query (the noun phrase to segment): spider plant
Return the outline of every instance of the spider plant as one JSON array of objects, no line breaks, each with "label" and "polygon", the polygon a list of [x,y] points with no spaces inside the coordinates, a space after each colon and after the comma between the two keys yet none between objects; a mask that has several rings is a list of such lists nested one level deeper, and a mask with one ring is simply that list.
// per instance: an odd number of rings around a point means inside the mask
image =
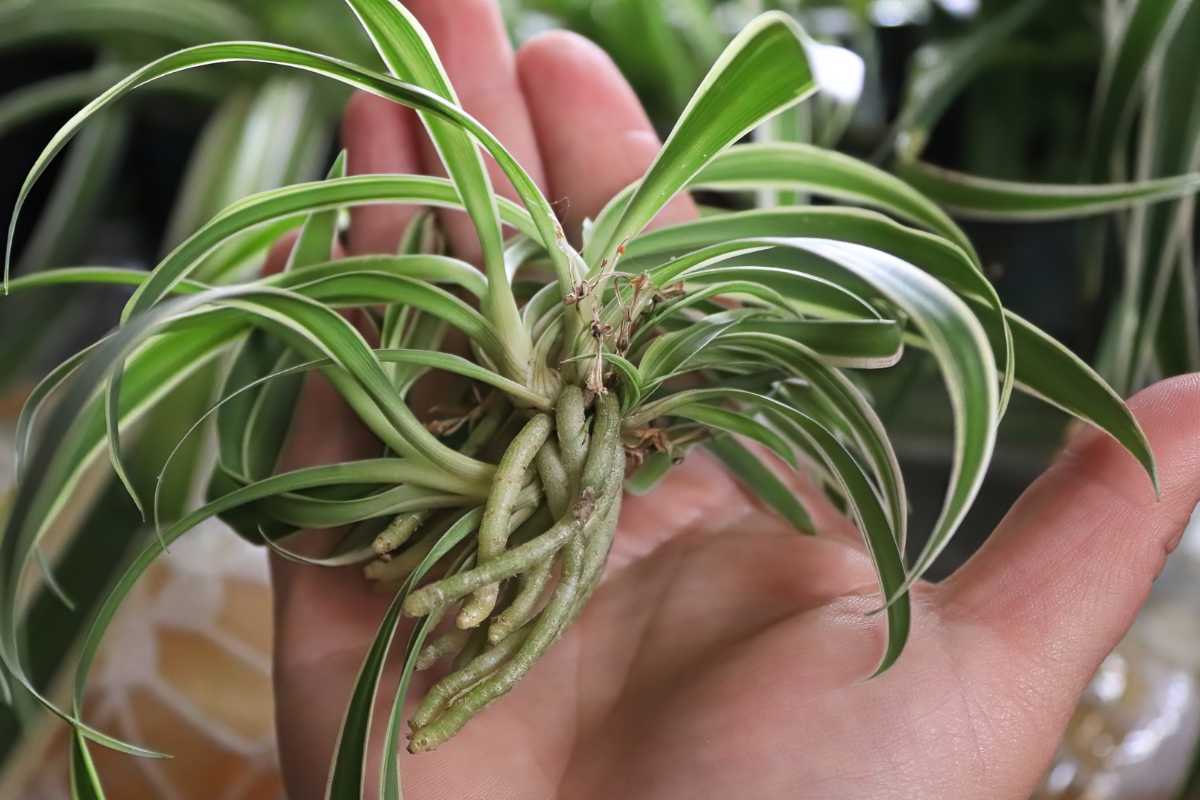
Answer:
[{"label": "spider plant", "polygon": [[[806,534],[814,533],[809,515],[778,475],[777,468],[811,468],[858,525],[877,570],[887,643],[877,669],[886,670],[903,652],[912,614],[907,592],[943,552],[980,489],[1011,392],[1016,387],[1112,434],[1154,477],[1154,461],[1142,432],[1121,399],[1083,362],[1031,324],[1003,308],[965,234],[930,200],[890,174],[837,152],[799,143],[738,144],[745,134],[818,91],[811,40],[790,16],[770,12],[750,22],[718,57],[642,180],[617,195],[587,226],[579,248],[566,239],[549,202],[495,136],[463,110],[428,38],[412,15],[394,0],[348,0],[388,73],[295,47],[247,41],[199,45],[164,56],[119,81],[76,114],[50,141],[23,184],[10,228],[47,165],[90,120],[127,95],[163,77],[219,63],[266,64],[317,75],[417,110],[451,176],[379,175],[346,177],[339,157],[325,180],[261,192],[225,207],[146,272],[99,266],[46,270],[7,281],[6,309],[36,288],[106,284],[133,288],[119,325],[101,341],[68,359],[35,388],[18,426],[19,485],[0,548],[0,656],[10,691],[35,698],[73,727],[73,790],[78,798],[103,796],[88,751],[94,743],[144,757],[155,753],[88,726],[79,709],[95,652],[125,595],[166,547],[204,520],[220,514],[249,539],[313,566],[354,564],[395,594],[354,688],[330,773],[330,798],[361,796],[370,722],[385,661],[405,618],[418,619],[406,644],[403,678],[390,704],[382,748],[396,750],[411,673],[465,651],[462,664],[428,692],[412,719],[411,751],[432,750],[516,684],[578,614],[603,572],[626,486],[646,492],[692,447],[709,446],[759,497]],[[35,689],[25,669],[18,593],[27,568],[87,465],[106,459],[155,524],[157,536],[137,552],[101,602],[81,648],[72,705],[61,708]],[[908,346],[930,352],[942,373],[955,426],[953,471],[940,516],[911,562],[905,555],[908,510],[903,476],[883,424],[856,376],[897,364]],[[128,478],[122,434],[151,409],[168,404],[178,383],[215,363],[227,366],[220,398],[191,427],[215,432],[218,455],[207,504],[160,523],[154,495],[141,498]],[[274,474],[293,403],[297,375],[320,371],[382,444],[380,457]],[[463,209],[473,221],[483,249],[482,269],[442,253],[428,216],[411,226],[397,255],[331,260],[343,207],[388,201]],[[766,188],[819,195],[835,202],[723,213],[648,233],[645,228],[671,198],[688,190],[735,191]],[[300,237],[285,271],[215,287],[209,277],[235,275],[239,237],[273,235],[283,225],[300,226]],[[422,424],[408,392],[429,370],[451,375],[446,402],[476,397],[464,418]],[[289,534],[311,528],[346,529],[342,543],[326,558],[305,558],[289,549]],[[486,152],[516,187],[519,203],[497,196],[483,167]],[[383,797],[400,797],[397,760],[385,757],[377,781]],[[338,311],[364,309],[378,334],[377,348]],[[449,329],[470,343],[464,357],[442,347]]]}]

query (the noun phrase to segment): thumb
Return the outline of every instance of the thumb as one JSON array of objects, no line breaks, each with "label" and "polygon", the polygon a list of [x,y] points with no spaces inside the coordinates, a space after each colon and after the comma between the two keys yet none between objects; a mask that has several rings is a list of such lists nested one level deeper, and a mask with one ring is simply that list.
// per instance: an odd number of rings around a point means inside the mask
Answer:
[{"label": "thumb", "polygon": [[1200,374],[1166,380],[1138,394],[1129,404],[1149,438],[1160,472],[1161,496],[1156,498],[1150,482],[1137,463],[1114,440],[1093,429],[1076,436],[1058,460],[1021,498],[978,554],[937,590],[946,618],[977,633],[998,636],[997,648],[981,647],[979,671],[995,670],[997,653],[1015,668],[1052,675],[1054,688],[1061,688],[1054,712],[1066,714],[1100,663],[1128,630],[1171,552],[1176,548],[1200,498]]}]

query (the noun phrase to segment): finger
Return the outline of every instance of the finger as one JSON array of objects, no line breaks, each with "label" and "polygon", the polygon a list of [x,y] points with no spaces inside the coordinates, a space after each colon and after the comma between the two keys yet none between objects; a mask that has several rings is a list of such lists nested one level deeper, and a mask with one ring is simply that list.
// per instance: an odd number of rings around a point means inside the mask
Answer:
[{"label": "finger", "polygon": [[1096,430],[1077,435],[1058,462],[1027,491],[979,553],[939,589],[946,616],[970,632],[987,631],[997,648],[978,647],[980,672],[993,668],[996,651],[1032,670],[1052,671],[1064,714],[1101,661],[1127,631],[1200,500],[1200,374],[1165,381],[1137,395],[1130,403],[1148,437],[1159,466],[1161,497],[1157,499],[1143,470],[1116,442]]},{"label": "finger", "polygon": [[[556,31],[540,35],[523,46],[517,57],[519,75],[533,121],[548,180],[551,201],[557,206],[568,234],[577,242],[583,219],[595,216],[614,194],[642,177],[660,150],[660,142],[636,95],[607,54],[588,40],[574,34]],[[654,224],[661,225],[688,221],[697,215],[689,197],[680,195],[662,211]]]},{"label": "finger", "polygon": [[[493,0],[408,0],[405,5],[414,13],[433,41],[462,106],[494,134],[540,187],[544,187],[542,164],[526,105],[517,78],[514,56],[498,3]],[[481,253],[472,222],[464,213],[444,212],[441,217],[451,248],[457,256],[478,263]],[[489,175],[497,191],[510,199],[517,198],[512,185],[491,157],[484,155]],[[421,149],[425,170],[429,174],[446,175],[445,170],[428,136],[421,136]]]},{"label": "finger", "polygon": [[[419,124],[415,114],[408,108],[365,92],[356,92],[346,106],[342,127],[342,141],[347,153],[348,174],[418,174],[422,171],[418,146]],[[348,236],[348,248],[351,255],[382,254],[395,254],[405,229],[417,211],[416,207],[394,204],[376,204],[352,207],[351,224]]]},{"label": "finger", "polygon": [[273,275],[282,272],[299,237],[299,231],[292,231],[282,236],[270,249],[261,268],[261,272],[264,277]]}]

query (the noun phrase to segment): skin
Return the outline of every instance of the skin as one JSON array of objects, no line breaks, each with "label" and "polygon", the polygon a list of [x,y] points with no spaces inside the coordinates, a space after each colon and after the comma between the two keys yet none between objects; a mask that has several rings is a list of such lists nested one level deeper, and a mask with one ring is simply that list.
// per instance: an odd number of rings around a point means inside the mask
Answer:
[{"label": "skin", "polygon": [[[1158,501],[1140,468],[1111,439],[1091,430],[1077,434],[1054,465],[1023,496],[977,556],[946,582],[916,587],[913,639],[897,666],[879,679],[865,681],[882,651],[882,619],[863,615],[875,606],[873,571],[854,530],[798,478],[795,489],[813,498],[820,537],[802,538],[752,502],[713,461],[696,452],[649,498],[628,498],[604,581],[580,619],[515,689],[439,750],[419,756],[400,754],[407,798],[422,800],[569,798],[951,798],[987,800],[1027,798],[1046,768],[1078,697],[1098,664],[1127,630],[1200,498],[1200,375],[1154,385],[1131,401],[1160,461],[1162,493]],[[614,66],[597,48],[572,34],[548,33],[512,53],[492,0],[409,0],[438,47],[466,108],[493,129],[555,201],[569,233],[649,164],[659,146],[647,118]],[[320,570],[274,561],[276,607],[275,680],[280,756],[292,800],[321,798],[346,699],[386,600],[369,591],[358,570]],[[348,106],[343,134],[353,172],[437,172],[433,150],[409,111],[358,95]],[[282,469],[370,455],[373,444],[327,383],[308,382]],[[354,210],[347,248],[353,254],[391,251],[415,209],[377,206]],[[479,252],[464,218],[447,215],[452,247],[467,258]],[[687,220],[695,211],[685,198],[668,207],[657,224]],[[305,545],[319,553],[328,541],[314,534]],[[277,269],[288,249],[282,244],[271,261]],[[376,783],[378,751],[367,784]]]}]

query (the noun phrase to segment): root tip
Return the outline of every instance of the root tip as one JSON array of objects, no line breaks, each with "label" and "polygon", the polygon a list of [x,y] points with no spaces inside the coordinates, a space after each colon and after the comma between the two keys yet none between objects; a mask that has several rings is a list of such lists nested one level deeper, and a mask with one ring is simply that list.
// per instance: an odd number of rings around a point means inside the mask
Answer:
[{"label": "root tip", "polygon": [[456,617],[456,626],[461,630],[471,630],[478,627],[482,620],[478,618],[479,614],[468,607],[463,609]]},{"label": "root tip", "polygon": [[437,743],[432,736],[422,730],[418,730],[411,735],[407,750],[412,754],[417,754],[425,752],[429,752],[437,748]]}]

